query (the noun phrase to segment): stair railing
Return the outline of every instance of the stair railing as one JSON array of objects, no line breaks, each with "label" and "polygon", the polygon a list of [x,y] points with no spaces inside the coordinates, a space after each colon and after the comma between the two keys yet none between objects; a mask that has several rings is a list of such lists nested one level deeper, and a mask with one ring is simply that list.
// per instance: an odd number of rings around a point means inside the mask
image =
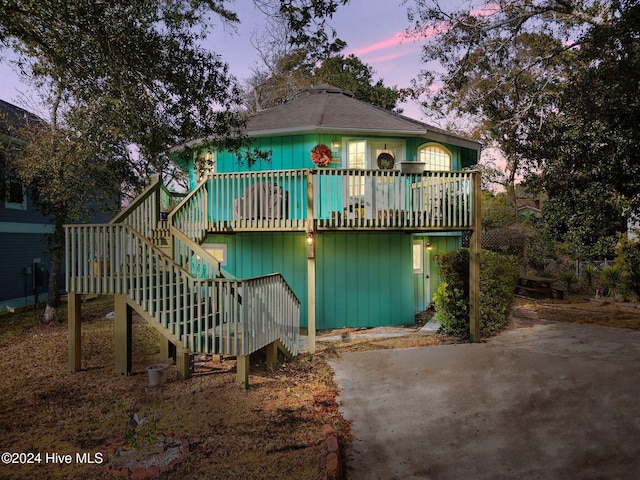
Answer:
[{"label": "stair railing", "polygon": [[169,220],[170,225],[184,234],[189,239],[197,244],[203,241],[206,236],[208,229],[208,221],[207,217],[208,207],[208,179],[205,179],[197,185],[195,189],[189,193],[169,216]]},{"label": "stair railing", "polygon": [[200,353],[221,353],[233,355],[248,355],[279,338],[292,355],[298,353],[300,303],[280,274],[246,280],[208,279],[196,278],[169,258],[131,226],[122,224],[106,225],[66,225],[66,254],[67,290],[74,293],[125,294],[145,311],[165,331],[190,350]]},{"label": "stair railing", "polygon": [[130,225],[144,236],[148,238],[152,237],[153,231],[157,226],[160,215],[163,185],[160,181],[158,176],[152,177],[150,185],[140,194],[130,202],[128,206],[119,213],[111,220],[110,224],[118,224],[122,223]]}]

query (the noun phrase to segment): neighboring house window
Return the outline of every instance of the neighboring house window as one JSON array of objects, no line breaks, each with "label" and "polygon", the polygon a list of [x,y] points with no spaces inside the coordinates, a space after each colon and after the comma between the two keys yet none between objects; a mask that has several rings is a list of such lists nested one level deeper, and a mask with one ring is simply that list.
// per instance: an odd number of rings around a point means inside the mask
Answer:
[{"label": "neighboring house window", "polygon": [[450,171],[451,169],[452,157],[450,152],[445,148],[438,144],[432,143],[421,146],[419,150],[419,161],[425,164],[425,169],[429,171]]},{"label": "neighboring house window", "polygon": [[206,243],[201,245],[208,253],[218,261],[220,266],[227,266],[227,244],[221,243]]},{"label": "neighboring house window", "polygon": [[26,210],[26,193],[22,182],[15,178],[9,178],[6,182],[4,204],[5,208]]}]

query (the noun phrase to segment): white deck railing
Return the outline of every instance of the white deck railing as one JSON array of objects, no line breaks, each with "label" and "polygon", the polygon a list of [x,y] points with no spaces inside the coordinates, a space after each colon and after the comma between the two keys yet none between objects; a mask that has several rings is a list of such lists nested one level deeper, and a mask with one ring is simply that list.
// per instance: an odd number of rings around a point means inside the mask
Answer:
[{"label": "white deck railing", "polygon": [[372,170],[348,170],[325,169],[313,171],[313,180],[314,218],[319,228],[362,228],[373,229],[396,228],[419,229],[465,229],[472,227],[472,174],[467,172],[427,172],[415,175],[409,175],[396,171]]},{"label": "white deck railing", "polygon": [[311,211],[315,228],[338,229],[409,229],[413,230],[468,229],[472,227],[473,180],[471,172],[427,172],[417,175],[409,175],[396,171],[327,169],[310,170],[269,171],[221,174],[213,174],[194,191],[190,201],[183,204],[183,211],[176,213],[174,225],[186,232],[193,232],[191,238],[203,238],[207,231],[277,230],[304,230]]},{"label": "white deck railing", "polygon": [[307,170],[284,170],[282,171],[270,171],[212,174],[201,186],[207,193],[201,197],[206,198],[206,211],[208,215],[207,230],[212,231],[243,230],[304,230],[307,210]]},{"label": "white deck railing", "polygon": [[126,294],[177,340],[193,352],[206,353],[222,353],[230,355],[247,355],[277,339],[281,340],[293,355],[298,353],[300,303],[280,274],[246,280],[203,279],[197,278],[171,260],[128,224],[110,224],[106,225],[66,225],[66,256],[67,292],[86,294]]}]

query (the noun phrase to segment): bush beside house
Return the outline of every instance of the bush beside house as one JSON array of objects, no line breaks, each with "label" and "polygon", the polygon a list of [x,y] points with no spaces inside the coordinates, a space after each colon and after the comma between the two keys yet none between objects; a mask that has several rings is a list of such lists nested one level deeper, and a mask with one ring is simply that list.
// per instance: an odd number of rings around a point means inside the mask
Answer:
[{"label": "bush beside house", "polygon": [[[508,314],[515,297],[514,293],[516,282],[519,276],[519,269],[517,261],[512,257],[504,256],[488,250],[482,250],[480,256],[480,332],[482,336],[490,336],[506,326]],[[439,265],[441,274],[445,281],[440,284],[434,296],[434,301],[436,309],[436,319],[441,323],[441,333],[458,336],[468,336],[469,330],[469,249],[462,250],[437,255],[435,259]]]},{"label": "bush beside house", "polygon": [[635,295],[636,299],[640,299],[640,242],[628,239],[626,236],[622,236],[615,250],[616,257],[613,266],[603,269],[600,275],[600,281],[604,295],[621,299],[626,300]]}]

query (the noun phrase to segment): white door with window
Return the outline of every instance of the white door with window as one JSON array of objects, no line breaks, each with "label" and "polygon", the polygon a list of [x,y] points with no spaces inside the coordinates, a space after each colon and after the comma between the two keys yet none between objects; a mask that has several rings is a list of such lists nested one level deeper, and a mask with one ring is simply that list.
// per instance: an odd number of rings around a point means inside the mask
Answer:
[{"label": "white door with window", "polygon": [[366,185],[366,179],[364,175],[354,170],[365,170],[369,168],[367,158],[367,142],[364,140],[347,141],[346,164],[346,168],[355,171],[348,174],[347,181],[347,188],[344,194],[343,202],[347,218],[352,219],[359,218],[365,207]]},{"label": "white door with window", "polygon": [[[388,183],[393,183],[393,178],[376,179],[372,174],[354,172],[348,176],[347,191],[343,200],[348,216],[357,218],[361,216],[371,219],[383,211],[391,209],[402,209],[403,205],[396,205],[396,201],[404,198],[403,192],[395,192]],[[391,155],[395,162],[394,170],[398,168],[399,162],[405,158],[405,144],[396,140],[378,140],[346,139],[343,143],[346,147],[344,162],[345,168],[356,170],[378,170],[378,159],[381,154]],[[402,188],[403,184],[398,181],[397,188]]]},{"label": "white door with window", "polygon": [[431,261],[430,256],[431,252],[430,249],[431,245],[428,237],[420,236],[414,236],[412,244],[413,250],[414,295],[414,310],[416,313],[426,310],[431,302],[431,290],[430,267]]}]

